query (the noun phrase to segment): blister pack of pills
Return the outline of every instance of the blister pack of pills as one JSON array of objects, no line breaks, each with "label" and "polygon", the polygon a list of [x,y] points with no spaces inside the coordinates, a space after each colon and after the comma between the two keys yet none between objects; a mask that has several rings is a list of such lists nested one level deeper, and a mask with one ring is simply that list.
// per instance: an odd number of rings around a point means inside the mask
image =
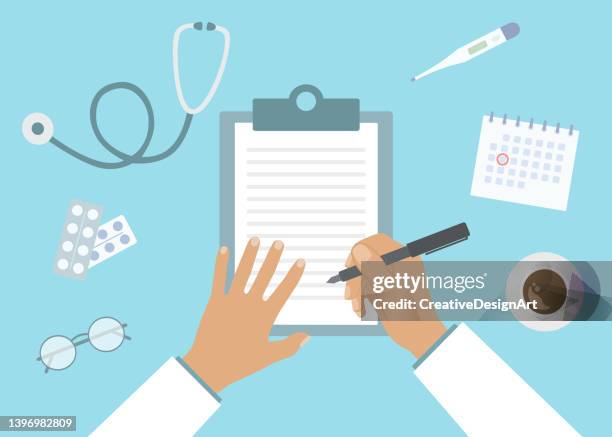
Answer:
[{"label": "blister pack of pills", "polygon": [[98,229],[96,236],[96,240],[91,255],[89,263],[90,268],[112,257],[126,249],[136,244],[137,240],[124,215],[119,216],[101,225]]},{"label": "blister pack of pills", "polygon": [[102,207],[86,202],[77,200],[72,202],[70,206],[64,223],[63,230],[58,250],[56,255],[54,267],[55,272],[63,276],[83,279],[86,275],[88,269],[91,252],[94,246],[102,212]]}]

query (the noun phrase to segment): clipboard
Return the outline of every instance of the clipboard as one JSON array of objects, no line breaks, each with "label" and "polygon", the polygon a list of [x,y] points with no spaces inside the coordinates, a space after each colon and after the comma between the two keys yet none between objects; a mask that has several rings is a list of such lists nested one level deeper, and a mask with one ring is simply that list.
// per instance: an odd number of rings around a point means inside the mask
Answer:
[{"label": "clipboard", "polygon": [[[260,237],[261,247],[249,284],[254,280],[258,267],[273,240],[280,239],[285,242],[285,249],[277,271],[280,279],[296,258],[306,259],[306,270],[298,286],[279,315],[272,330],[271,335],[286,335],[300,331],[315,335],[386,335],[377,322],[362,321],[352,312],[351,303],[343,298],[344,285],[332,289],[325,283],[329,273],[342,268],[352,245],[365,236],[378,232],[392,234],[392,112],[361,112],[359,100],[352,98],[324,98],[320,90],[312,85],[301,85],[294,89],[288,98],[253,99],[252,112],[220,112],[220,240],[231,250],[230,273],[235,270],[236,256],[240,256],[248,238],[254,234]],[[296,100],[303,93],[311,93],[316,100],[311,110],[301,110]],[[270,294],[279,280],[275,275],[268,288]]]}]

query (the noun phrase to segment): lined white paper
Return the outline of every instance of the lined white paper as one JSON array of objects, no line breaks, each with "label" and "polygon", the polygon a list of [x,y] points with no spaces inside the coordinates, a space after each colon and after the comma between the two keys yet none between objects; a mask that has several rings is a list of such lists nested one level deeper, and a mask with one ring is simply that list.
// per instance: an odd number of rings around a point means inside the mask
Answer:
[{"label": "lined white paper", "polygon": [[374,123],[361,123],[359,131],[334,131],[330,132],[308,131],[253,131],[251,123],[235,123],[235,244],[238,257],[251,236],[258,236],[261,241],[261,248],[248,285],[250,287],[273,240],[282,240],[285,245],[283,256],[266,294],[271,294],[297,258],[306,259],[306,268],[300,283],[276,320],[276,324],[364,324],[352,311],[350,302],[344,300],[344,284],[326,284],[327,279],[342,269],[352,246],[361,239],[378,231],[378,125]]}]

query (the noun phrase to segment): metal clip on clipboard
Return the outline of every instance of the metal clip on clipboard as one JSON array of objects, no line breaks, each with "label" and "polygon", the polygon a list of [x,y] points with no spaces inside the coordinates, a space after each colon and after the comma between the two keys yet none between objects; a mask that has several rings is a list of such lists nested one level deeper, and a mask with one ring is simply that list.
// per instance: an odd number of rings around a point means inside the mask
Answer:
[{"label": "metal clip on clipboard", "polygon": [[[287,99],[279,98],[258,98],[253,100],[253,130],[259,131],[358,131],[360,124],[360,108],[359,99],[353,98],[324,98],[320,90],[312,85],[304,84],[297,87],[292,91]],[[301,110],[297,104],[297,99],[301,93],[311,93],[315,99],[315,105],[309,110]]]}]

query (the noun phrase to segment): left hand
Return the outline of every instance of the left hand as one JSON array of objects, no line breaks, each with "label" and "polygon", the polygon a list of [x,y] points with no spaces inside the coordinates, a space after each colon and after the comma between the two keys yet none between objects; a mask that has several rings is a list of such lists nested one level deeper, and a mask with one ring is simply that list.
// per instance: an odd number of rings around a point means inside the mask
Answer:
[{"label": "left hand", "polygon": [[217,255],[213,285],[209,301],[200,323],[195,340],[189,352],[185,355],[184,360],[214,391],[219,392],[228,385],[276,362],[294,355],[309,338],[306,333],[295,333],[282,340],[270,341],[269,336],[273,323],[281,309],[300,279],[305,267],[305,261],[300,259],[295,262],[283,280],[268,299],[264,300],[263,295],[278,265],[283,249],[283,243],[279,240],[274,242],[265,259],[250,290],[245,290],[259,247],[259,239],[253,237],[248,243],[235,274],[228,293],[224,293],[229,255],[229,250],[222,246]]}]

